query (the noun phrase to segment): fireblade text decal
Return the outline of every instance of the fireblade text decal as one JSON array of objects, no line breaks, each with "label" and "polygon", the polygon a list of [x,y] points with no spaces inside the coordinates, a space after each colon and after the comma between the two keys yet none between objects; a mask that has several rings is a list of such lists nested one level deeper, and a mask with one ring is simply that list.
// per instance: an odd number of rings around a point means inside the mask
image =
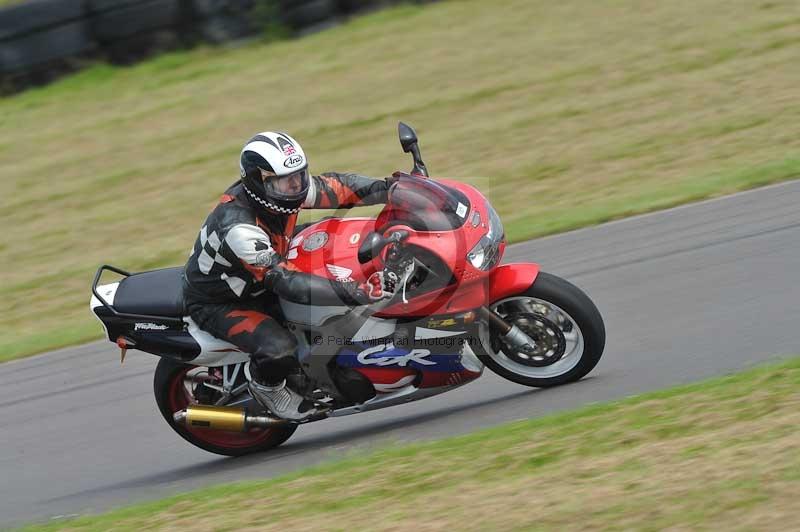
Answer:
[{"label": "fireblade text decal", "polygon": [[165,330],[169,328],[168,326],[164,325],[160,325],[153,323],[135,323],[134,330]]}]

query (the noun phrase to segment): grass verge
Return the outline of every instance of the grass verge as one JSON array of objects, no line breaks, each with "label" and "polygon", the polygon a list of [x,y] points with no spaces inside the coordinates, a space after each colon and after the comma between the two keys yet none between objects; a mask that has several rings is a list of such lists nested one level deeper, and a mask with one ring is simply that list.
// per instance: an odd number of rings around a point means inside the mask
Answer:
[{"label": "grass verge", "polygon": [[796,434],[800,415],[800,358],[726,377],[533,420],[519,422],[445,440],[392,448],[324,465],[272,480],[222,485],[105,514],[33,527],[28,530],[127,530],[160,529],[225,530],[245,527],[266,530],[614,530],[630,529],[797,530],[800,526],[796,503],[800,494],[800,440]]},{"label": "grass verge", "polygon": [[352,170],[379,176],[410,165],[395,139],[398,118],[417,126],[426,161],[434,175],[451,176],[476,184],[491,198],[505,220],[510,240],[519,240],[800,176],[800,102],[797,98],[800,23],[795,0],[677,0],[643,5],[635,0],[498,1],[463,0],[420,6],[406,5],[361,17],[337,28],[299,40],[171,53],[127,69],[98,65],[52,85],[0,100],[0,279],[4,309],[0,319],[0,361],[100,336],[100,327],[87,312],[88,286],[95,267],[108,261],[130,270],[181,264],[215,198],[237,175],[237,153],[248,136],[265,129],[286,129],[303,142],[314,170]]}]

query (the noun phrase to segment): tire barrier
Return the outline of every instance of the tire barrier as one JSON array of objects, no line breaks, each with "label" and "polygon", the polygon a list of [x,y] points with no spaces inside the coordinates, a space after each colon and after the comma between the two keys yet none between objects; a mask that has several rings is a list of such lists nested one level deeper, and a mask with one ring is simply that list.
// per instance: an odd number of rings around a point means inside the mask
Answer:
[{"label": "tire barrier", "polygon": [[381,7],[385,7],[398,2],[393,2],[386,0],[336,0],[336,2],[340,11],[345,14],[351,14],[374,9]]},{"label": "tire barrier", "polygon": [[335,18],[342,14],[335,0],[295,0],[297,1],[282,2],[286,5],[281,11],[281,15],[285,23],[291,28],[296,29],[300,29],[312,26]]},{"label": "tire barrier", "polygon": [[257,0],[190,0],[192,13],[198,18],[208,18],[223,13],[229,14],[247,12],[254,8]]},{"label": "tire barrier", "polygon": [[85,4],[91,34],[101,47],[103,57],[114,64],[130,64],[159,51],[175,48],[181,45],[178,31],[185,16],[181,0],[86,0]]},{"label": "tire barrier", "polygon": [[25,36],[38,31],[45,31],[51,28],[83,19],[85,15],[85,11],[81,2],[64,0],[30,0],[29,2],[13,5],[0,10],[0,41],[4,41]]},{"label": "tire barrier", "polygon": [[48,81],[51,77],[41,71],[49,69],[61,72],[70,70],[69,66],[64,64],[64,59],[81,57],[94,49],[95,45],[89,34],[85,19],[85,12],[80,2],[67,2],[63,0],[34,0],[30,2],[12,6],[0,11],[0,74],[4,85],[9,85],[12,89],[21,83],[25,85],[26,78]]},{"label": "tire barrier", "polygon": [[86,3],[92,34],[99,43],[109,43],[129,38],[140,34],[153,32],[165,28],[172,28],[179,25],[181,11],[179,7],[179,0],[149,0],[145,1],[127,0],[90,0]]},{"label": "tire barrier", "polygon": [[0,71],[7,73],[14,73],[27,70],[32,70],[43,64],[56,60],[79,56],[93,49],[95,45],[91,38],[85,20],[79,20],[56,27],[22,36],[11,40],[0,42]]},{"label": "tire barrier", "polygon": [[196,33],[200,40],[214,44],[221,44],[225,42],[233,41],[247,37],[253,34],[253,27],[246,18],[233,14],[223,13],[200,22],[196,29]]},{"label": "tire barrier", "polygon": [[32,0],[25,3],[13,5],[0,11],[0,92],[10,92],[34,85],[47,83],[66,73],[73,71],[80,66],[80,60],[93,54],[97,46],[89,32],[82,3],[59,0]]},{"label": "tire barrier", "polygon": [[49,82],[61,75],[96,59],[127,64],[164,50],[191,46],[199,41],[217,44],[249,37],[274,24],[287,27],[300,35],[328,27],[357,12],[374,9],[396,3],[400,0],[25,0],[21,3],[0,9],[0,93],[21,89],[27,86]]},{"label": "tire barrier", "polygon": [[190,11],[193,22],[190,30],[198,40],[218,44],[247,37],[255,33],[257,29],[250,16],[258,0],[190,0]]}]

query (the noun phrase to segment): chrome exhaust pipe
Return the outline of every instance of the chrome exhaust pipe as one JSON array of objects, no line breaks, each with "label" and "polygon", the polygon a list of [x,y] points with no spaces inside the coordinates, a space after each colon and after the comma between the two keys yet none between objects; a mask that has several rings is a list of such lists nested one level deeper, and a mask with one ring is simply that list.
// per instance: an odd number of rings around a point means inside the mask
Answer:
[{"label": "chrome exhaust pipe", "polygon": [[264,429],[287,424],[286,420],[265,416],[254,416],[248,415],[245,409],[240,407],[232,407],[201,405],[193,405],[174,413],[173,418],[176,423],[183,426],[218,430],[244,432],[254,428]]}]

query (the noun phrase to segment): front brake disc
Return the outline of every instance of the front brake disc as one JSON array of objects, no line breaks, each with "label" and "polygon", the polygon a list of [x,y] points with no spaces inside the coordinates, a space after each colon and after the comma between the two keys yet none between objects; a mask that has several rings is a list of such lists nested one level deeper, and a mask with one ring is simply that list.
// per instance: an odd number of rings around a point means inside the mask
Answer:
[{"label": "front brake disc", "polygon": [[504,318],[509,324],[515,325],[534,340],[535,348],[528,352],[521,352],[511,347],[494,332],[491,336],[492,347],[496,353],[501,351],[510,359],[520,364],[537,367],[542,367],[550,365],[556,362],[564,356],[566,349],[566,340],[560,327],[554,322],[538,314],[522,312],[507,314]]}]

